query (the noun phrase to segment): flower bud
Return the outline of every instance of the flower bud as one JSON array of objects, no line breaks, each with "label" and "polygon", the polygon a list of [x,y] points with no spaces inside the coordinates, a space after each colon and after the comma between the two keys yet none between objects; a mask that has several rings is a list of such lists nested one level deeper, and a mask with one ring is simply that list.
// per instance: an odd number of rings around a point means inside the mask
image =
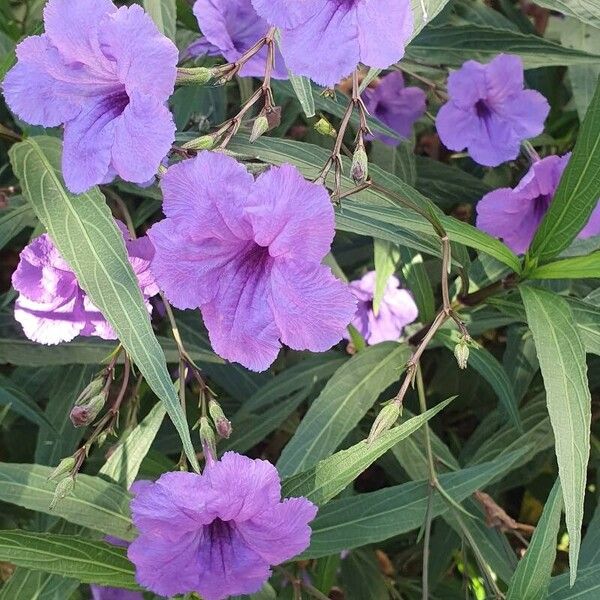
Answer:
[{"label": "flower bud", "polygon": [[462,336],[459,341],[454,348],[454,355],[457,361],[458,365],[460,369],[466,369],[467,367],[470,349],[469,351],[469,340],[466,336]]},{"label": "flower bud", "polygon": [[252,130],[249,140],[252,143],[260,137],[269,130],[269,123],[267,117],[262,114],[255,119]]},{"label": "flower bud", "polygon": [[215,78],[218,73],[214,69],[205,67],[185,68],[177,68],[176,85],[205,85]]},{"label": "flower bud", "polygon": [[75,427],[80,427],[88,425],[93,422],[102,409],[105,403],[105,395],[99,394],[81,404],[75,405],[71,411],[70,416],[71,421]]},{"label": "flower bud", "polygon": [[217,460],[216,444],[216,440],[213,428],[206,417],[202,417],[200,420],[200,425],[199,430],[201,442],[205,458],[206,464],[209,465]]},{"label": "flower bud", "polygon": [[76,462],[74,457],[70,456],[62,459],[61,461],[48,478],[48,480],[56,480],[64,478],[64,476],[70,473],[74,469]]},{"label": "flower bud", "polygon": [[337,133],[336,129],[330,124],[328,120],[322,117],[315,123],[314,128],[315,130],[322,135],[328,136],[334,138],[336,137]]},{"label": "flower bud", "polygon": [[226,439],[230,437],[232,430],[231,422],[227,419],[220,405],[215,400],[210,400],[208,407],[209,413],[215,425],[216,430],[219,436]]},{"label": "flower bud", "polygon": [[354,151],[351,168],[351,174],[352,178],[357,185],[364,183],[368,176],[368,158],[363,144],[359,143]]},{"label": "flower bud", "polygon": [[215,138],[211,135],[203,135],[188,142],[183,144],[181,148],[188,150],[209,150],[213,147],[215,142]]},{"label": "flower bud", "polygon": [[75,479],[69,476],[59,481],[55,489],[54,495],[49,507],[51,511],[55,508],[58,502],[62,500],[72,493],[75,485]]},{"label": "flower bud", "polygon": [[367,440],[367,444],[374,442],[379,437],[388,430],[395,424],[401,413],[401,408],[397,403],[393,401],[383,407],[373,424]]},{"label": "flower bud", "polygon": [[75,402],[75,405],[79,405],[84,404],[88,400],[94,396],[98,395],[102,391],[105,382],[103,377],[98,377],[90,382],[84,389],[80,394]]}]

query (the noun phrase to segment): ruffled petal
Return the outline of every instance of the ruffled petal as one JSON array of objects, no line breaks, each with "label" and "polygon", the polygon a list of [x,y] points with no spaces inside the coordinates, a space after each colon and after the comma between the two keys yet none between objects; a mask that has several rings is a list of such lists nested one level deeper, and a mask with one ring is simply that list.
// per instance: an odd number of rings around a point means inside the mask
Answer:
[{"label": "ruffled petal", "polygon": [[219,518],[223,521],[234,521],[238,523],[252,519],[264,511],[268,512],[280,502],[281,490],[278,472],[274,466],[266,460],[252,459],[234,452],[226,452],[221,459],[206,468],[203,475],[206,481],[206,485],[211,487],[211,502],[209,507],[211,519]]},{"label": "ruffled petal", "polygon": [[159,31],[149,15],[138,4],[130,7],[122,7],[103,22],[99,32],[100,47],[104,55],[115,63],[119,80],[125,84],[128,94],[138,91],[162,102],[166,101],[173,92],[176,75],[176,68],[179,56],[176,46]]},{"label": "ruffled petal", "polygon": [[307,524],[315,518],[318,508],[311,502],[304,498],[291,498],[265,511],[250,520],[238,526],[238,530],[247,545],[260,555],[269,565],[276,565],[292,558],[302,552],[309,546],[311,534],[311,527]]},{"label": "ruffled petal", "polygon": [[342,339],[346,327],[350,322],[356,311],[356,301],[348,286],[335,278],[328,267],[320,265],[312,265],[290,260],[277,260],[271,273],[269,302],[283,343],[296,350],[308,350],[319,352],[327,350]]},{"label": "ruffled petal", "polygon": [[523,90],[524,84],[524,73],[522,60],[518,56],[512,55],[500,54],[484,67],[485,69],[488,92],[488,101],[495,106],[497,106]]},{"label": "ruffled petal", "polygon": [[92,600],[144,600],[143,593],[119,588],[108,587],[95,585],[91,584],[90,588],[92,595]]},{"label": "ruffled petal", "polygon": [[272,313],[267,301],[269,290],[269,272],[271,259],[268,255],[268,251],[251,242],[236,260],[230,262],[221,269],[217,290],[213,300],[201,306],[202,313],[212,346],[216,353],[226,359],[237,362],[254,371],[262,371],[268,368],[277,356],[280,346],[277,327],[274,322]]},{"label": "ruffled petal", "polygon": [[550,105],[543,95],[534,90],[522,90],[511,98],[495,109],[502,117],[509,121],[514,132],[521,140],[537,136],[544,131],[544,123],[550,111]]},{"label": "ruffled petal", "polygon": [[309,77],[320,85],[332,87],[352,72],[360,60],[359,49],[357,16],[356,11],[336,2],[327,2],[323,9],[305,23],[295,29],[283,30],[281,34],[281,50],[287,66],[292,73]]},{"label": "ruffled petal", "polygon": [[286,28],[292,28],[305,23],[316,14],[324,9],[326,5],[331,0],[297,0],[293,1],[285,0],[252,0],[252,4],[257,13],[270,24],[277,27]]},{"label": "ruffled petal", "polygon": [[172,219],[166,219],[154,225],[147,233],[154,246],[155,252],[151,265],[151,270],[159,286],[164,292],[170,303],[180,309],[198,308],[203,304],[212,300],[217,292],[221,273],[223,268],[238,257],[244,247],[214,238],[202,238],[198,235],[195,236],[194,223],[187,226]]},{"label": "ruffled petal", "polygon": [[468,110],[472,110],[477,101],[486,98],[488,93],[485,71],[485,66],[473,60],[470,60],[465,62],[459,70],[451,72],[448,78],[448,92],[452,102],[458,107]]},{"label": "ruffled petal", "polygon": [[64,180],[70,191],[76,194],[82,193],[105,180],[108,172],[111,159],[111,151],[115,135],[116,119],[123,111],[126,101],[120,94],[110,96],[104,96],[94,99],[90,99],[79,115],[65,125],[62,163]]},{"label": "ruffled petal", "polygon": [[438,112],[436,119],[436,128],[441,141],[449,149],[456,151],[461,151],[469,144],[473,138],[474,132],[478,129],[477,117],[473,111],[465,110],[458,107],[451,101],[443,105]]},{"label": "ruffled petal", "polygon": [[99,70],[110,69],[108,61],[100,52],[98,40],[98,28],[103,19],[117,10],[111,0],[49,0],[44,9],[44,21],[45,31],[52,42],[60,51],[66,62],[73,63],[81,63],[94,67]]},{"label": "ruffled petal", "polygon": [[359,42],[360,48],[360,62],[372,67],[381,68],[386,68],[400,60],[404,54],[405,47],[409,40],[414,26],[411,5],[407,0],[366,0],[356,3]]},{"label": "ruffled petal", "polygon": [[258,177],[247,202],[247,214],[253,230],[253,238],[260,246],[269,246],[269,254],[273,257],[285,257],[320,262],[330,249],[334,232],[334,211],[325,188],[305,180],[298,170],[290,165],[284,165],[280,167],[273,167]]},{"label": "ruffled petal", "polygon": [[163,210],[167,217],[202,224],[202,231],[208,231],[212,234],[223,239],[250,239],[252,232],[250,225],[245,216],[244,209],[248,196],[254,183],[254,179],[244,166],[231,157],[219,153],[201,152],[193,159],[187,160],[170,167],[160,182],[164,197]]},{"label": "ruffled petal", "polygon": [[540,217],[536,215],[534,200],[521,193],[515,192],[509,188],[501,188],[486,194],[477,205],[477,217],[476,224],[478,228],[487,233],[502,240],[510,249],[519,254],[525,253],[540,222]]},{"label": "ruffled petal", "polygon": [[130,102],[115,122],[114,141],[111,154],[112,158],[112,165],[120,177],[124,180],[140,184],[145,182],[155,175],[162,160],[168,153],[175,138],[175,126],[172,115],[164,105],[153,97],[134,90],[130,97]]},{"label": "ruffled petal", "polygon": [[46,35],[28,37],[17,46],[17,64],[7,73],[3,83],[3,93],[8,105],[17,116],[28,123],[50,127],[59,125],[75,117],[81,109],[83,98],[77,88],[77,82],[83,74],[83,69],[71,68],[64,65],[59,53],[50,43]]}]

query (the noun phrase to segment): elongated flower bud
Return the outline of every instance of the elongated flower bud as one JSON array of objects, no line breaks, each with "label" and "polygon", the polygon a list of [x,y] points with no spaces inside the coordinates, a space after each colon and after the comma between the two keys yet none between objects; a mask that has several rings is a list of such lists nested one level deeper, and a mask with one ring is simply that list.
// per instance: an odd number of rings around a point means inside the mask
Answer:
[{"label": "elongated flower bud", "polygon": [[199,428],[200,438],[206,462],[208,466],[217,460],[216,441],[214,431],[209,421],[205,416],[200,419],[200,426]]},{"label": "elongated flower bud", "polygon": [[176,85],[206,85],[219,74],[213,69],[204,67],[195,67],[193,68],[178,68],[177,70]]},{"label": "elongated flower bud", "polygon": [[93,397],[99,394],[102,390],[105,382],[103,377],[97,377],[88,384],[80,394],[76,400],[75,405],[79,405],[83,404]]},{"label": "elongated flower bud", "polygon": [[208,407],[209,413],[215,425],[216,430],[219,436],[223,438],[229,438],[232,432],[231,422],[227,419],[220,405],[215,400],[210,400]]},{"label": "elongated flower bud", "polygon": [[454,349],[454,354],[460,369],[466,369],[467,367],[470,350],[469,349],[469,344],[470,340],[463,336],[455,346]]},{"label": "elongated flower bud", "polygon": [[182,145],[182,148],[189,150],[210,150],[214,146],[215,142],[215,138],[211,135],[205,135],[194,139]]},{"label": "elongated flower bud", "polygon": [[80,427],[88,425],[93,422],[104,406],[105,402],[105,395],[99,394],[83,403],[74,406],[70,414],[71,421],[75,427]]},{"label": "elongated flower bud", "polygon": [[361,142],[356,148],[353,155],[351,170],[351,175],[355,183],[358,185],[365,182],[368,176],[368,158],[363,144]]},{"label": "elongated flower bud", "polygon": [[75,485],[75,479],[69,476],[59,481],[55,489],[54,495],[49,507],[52,511],[59,502],[71,494],[74,489]]},{"label": "elongated flower bud", "polygon": [[396,402],[391,402],[383,407],[374,422],[368,437],[367,441],[368,445],[374,441],[395,424],[401,413],[400,407]]},{"label": "elongated flower bud", "polygon": [[76,462],[74,456],[70,456],[62,459],[61,461],[48,478],[48,480],[58,480],[63,478],[72,471],[75,466]]},{"label": "elongated flower bud", "polygon": [[251,143],[255,141],[265,133],[269,130],[269,123],[267,117],[264,115],[259,115],[255,120],[253,126],[251,134],[249,140]]}]

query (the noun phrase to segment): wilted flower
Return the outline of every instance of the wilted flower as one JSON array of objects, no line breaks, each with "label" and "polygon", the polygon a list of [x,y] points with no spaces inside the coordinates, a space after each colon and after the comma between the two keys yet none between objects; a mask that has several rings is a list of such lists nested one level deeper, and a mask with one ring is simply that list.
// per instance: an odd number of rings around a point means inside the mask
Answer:
[{"label": "wilted flower", "polygon": [[131,505],[133,522],[141,535],[129,546],[128,557],[135,564],[137,581],[154,592],[166,596],[195,592],[206,600],[219,600],[235,594],[248,594],[258,591],[270,575],[270,567],[292,558],[308,546],[311,533],[308,523],[314,519],[318,508],[305,498],[293,498],[282,501],[279,477],[274,466],[263,460],[254,460],[229,451],[218,461],[208,464],[203,473],[173,472],[162,475],[156,483],[147,482],[137,488]]},{"label": "wilted flower", "polygon": [[[252,5],[251,0],[196,0],[193,9],[204,37],[191,45],[187,51],[193,56],[210,55],[222,55],[230,62],[235,62],[261,38],[267,33],[269,26],[267,22],[258,16]],[[265,71],[267,51],[266,45],[244,65],[240,72],[241,76],[263,77]],[[288,75],[281,53],[277,48],[275,56],[275,67],[271,76],[280,79],[287,79]]]},{"label": "wilted flower", "polygon": [[[493,236],[500,238],[511,249],[517,253],[525,253],[529,246],[540,223],[551,203],[563,172],[567,165],[570,154],[562,156],[549,156],[534,163],[526,174],[515,188],[500,188],[486,194],[477,205],[477,227]],[[600,206],[597,206],[586,225],[579,234],[580,239],[600,234]]]},{"label": "wilted flower", "polygon": [[350,287],[358,302],[357,311],[351,324],[361,333],[367,343],[371,345],[390,340],[396,340],[400,337],[405,326],[415,321],[418,315],[418,309],[411,295],[407,290],[399,288],[400,282],[395,276],[391,276],[388,280],[377,316],[372,308],[376,282],[376,275],[375,270],[367,273],[359,280],[351,282]]},{"label": "wilted flower", "polygon": [[524,89],[524,73],[520,57],[501,54],[485,65],[472,60],[465,62],[460,69],[450,74],[448,81],[449,101],[440,109],[435,123],[441,140],[447,148],[457,151],[467,148],[474,161],[487,166],[495,166],[518,157],[521,142],[542,132],[550,108],[545,98],[537,91]]},{"label": "wilted flower", "polygon": [[331,87],[352,72],[359,63],[378,68],[386,68],[400,60],[413,30],[413,18],[409,0],[311,0],[307,1],[273,0],[251,0],[257,13],[270,24],[281,29],[281,50],[287,66],[294,74],[307,76],[322,85]]},{"label": "wilted flower", "polygon": [[329,250],[334,236],[334,213],[327,191],[323,186],[307,182],[295,167],[287,165],[269,169],[255,180],[239,162],[222,154],[204,152],[170,168],[161,181],[164,198],[163,209],[167,218],[151,227],[149,234],[156,250],[151,269],[171,304],[181,309],[200,308],[214,349],[221,357],[238,362],[253,370],[264,370],[274,361],[282,343],[299,350],[324,351],[340,340],[356,308],[348,287],[334,277],[328,267],[320,263]]},{"label": "wilted flower", "polygon": [[[78,335],[87,336],[98,336],[105,339],[116,339],[116,334],[98,309],[79,285],[75,274],[56,248],[49,235],[43,234],[31,242],[21,252],[18,266],[12,277],[12,285],[19,294],[15,304],[14,318],[22,325],[25,335],[33,341],[43,344],[51,345],[72,340]],[[126,239],[126,245],[130,261],[146,300],[159,291],[149,268],[153,252],[152,244],[146,237],[135,240],[130,240],[123,225],[119,224]],[[151,304],[146,302],[149,312],[151,312]]]},{"label": "wilted flower", "polygon": [[6,76],[3,87],[8,106],[27,123],[49,127],[64,124],[63,174],[67,186],[73,193],[81,193],[96,184],[109,182],[117,175],[128,181],[142,183],[151,179],[174,140],[175,126],[171,114],[165,105],[174,88],[178,52],[173,43],[160,33],[151,18],[137,5],[117,9],[110,0],[49,0],[44,10],[45,34],[27,37],[17,48],[17,63]]},{"label": "wilted flower", "polygon": [[[404,138],[410,138],[414,122],[426,112],[426,93],[418,87],[405,87],[403,75],[398,71],[394,71],[382,78],[375,88],[368,87],[363,94],[366,107],[371,114]],[[402,141],[382,134],[374,134],[376,138],[390,145],[397,145]]]}]

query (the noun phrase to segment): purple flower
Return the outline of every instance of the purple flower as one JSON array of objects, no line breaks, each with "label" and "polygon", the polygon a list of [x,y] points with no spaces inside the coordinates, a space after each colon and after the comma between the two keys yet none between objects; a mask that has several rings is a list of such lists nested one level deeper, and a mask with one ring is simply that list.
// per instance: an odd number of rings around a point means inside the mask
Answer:
[{"label": "purple flower", "polygon": [[376,275],[375,270],[367,273],[359,280],[351,282],[350,286],[358,302],[357,312],[351,324],[359,331],[369,346],[388,340],[397,340],[401,335],[405,326],[415,321],[418,316],[418,309],[411,295],[407,290],[399,288],[400,282],[394,275],[389,278],[377,315],[373,312],[373,303],[376,281]]},{"label": "purple flower", "polygon": [[466,147],[473,160],[485,166],[495,166],[518,157],[521,141],[542,133],[545,120],[549,112],[549,104],[539,92],[532,90],[524,90],[523,66],[520,57],[501,54],[485,65],[472,60],[468,61],[458,70],[450,74],[448,81],[449,100],[439,111],[436,124],[441,141],[450,149],[460,151]]},{"label": "purple flower", "polygon": [[214,349],[221,356],[255,370],[265,370],[276,359],[281,343],[298,350],[324,351],[339,341],[355,310],[354,300],[347,286],[337,280],[321,261],[330,249],[334,234],[334,213],[327,191],[323,186],[307,182],[295,167],[288,165],[269,169],[255,180],[240,163],[223,154],[202,152],[194,159],[186,160],[170,168],[161,181],[164,198],[163,209],[167,218],[153,226],[148,233],[156,251],[151,267],[159,285],[173,305],[181,309],[200,308]]},{"label": "purple flower", "polygon": [[[402,72],[394,71],[382,78],[377,87],[367,89],[363,95],[366,107],[371,114],[406,139],[411,135],[414,122],[426,112],[426,93],[418,87],[405,87]],[[375,137],[389,145],[395,146],[399,144],[400,140],[376,133]]]},{"label": "purple flower", "polygon": [[5,98],[13,111],[26,122],[49,127],[64,124],[63,174],[67,186],[73,193],[81,193],[96,184],[109,182],[117,175],[128,181],[142,184],[152,178],[174,139],[175,127],[171,114],[165,105],[174,88],[178,52],[174,44],[160,33],[149,16],[137,5],[117,9],[110,0],[49,0],[44,10],[45,34],[26,38],[17,48],[18,63],[7,74],[3,85]]},{"label": "purple flower", "polygon": [[319,84],[331,87],[353,71],[359,63],[378,68],[387,68],[402,58],[405,47],[413,31],[413,18],[409,0],[251,0],[257,13],[270,24],[281,29],[281,50],[287,66],[295,74],[309,77]]},{"label": "purple flower", "polygon": [[[116,339],[116,335],[108,322],[79,285],[75,274],[59,253],[51,239],[46,233],[33,240],[21,253],[18,266],[12,277],[12,286],[20,293],[15,304],[14,318],[22,325],[25,334],[29,339],[42,344],[51,345],[72,340],[78,335],[87,336],[98,336],[104,339]],[[131,265],[138,278],[149,312],[151,312],[151,306],[147,299],[159,291],[149,268],[153,253],[153,249],[150,240],[146,237],[135,240],[130,240],[123,225],[118,223],[126,239],[126,245]]]},{"label": "purple flower", "polygon": [[[551,203],[563,172],[567,165],[570,154],[562,156],[549,156],[534,163],[526,174],[515,188],[500,188],[486,194],[477,205],[477,227],[493,236],[500,238],[511,249],[517,253],[525,253],[529,246],[540,223]],[[600,234],[600,205],[598,205],[578,237],[585,238]]]},{"label": "purple flower", "polygon": [[[195,56],[207,54],[212,56],[221,54],[230,62],[236,62],[243,53],[249,49],[268,32],[269,24],[255,13],[251,0],[196,0],[193,9],[204,37],[190,46],[189,53]],[[261,51],[251,58],[240,71],[241,76],[264,77],[267,55],[267,48],[263,47]],[[287,79],[288,75],[280,50],[276,50],[275,61],[275,68],[272,74],[274,78]]]},{"label": "purple flower", "polygon": [[270,566],[279,564],[296,556],[309,545],[311,531],[308,523],[314,519],[318,508],[305,498],[293,498],[280,501],[281,490],[278,473],[273,465],[263,460],[254,460],[228,451],[221,459],[206,466],[203,474],[173,472],[162,475],[156,483],[146,482],[145,487],[138,487],[131,505],[133,521],[141,535],[129,546],[128,557],[135,564],[138,582],[154,592],[166,596],[195,592],[207,600],[220,600],[230,595],[255,593],[270,576]]}]

